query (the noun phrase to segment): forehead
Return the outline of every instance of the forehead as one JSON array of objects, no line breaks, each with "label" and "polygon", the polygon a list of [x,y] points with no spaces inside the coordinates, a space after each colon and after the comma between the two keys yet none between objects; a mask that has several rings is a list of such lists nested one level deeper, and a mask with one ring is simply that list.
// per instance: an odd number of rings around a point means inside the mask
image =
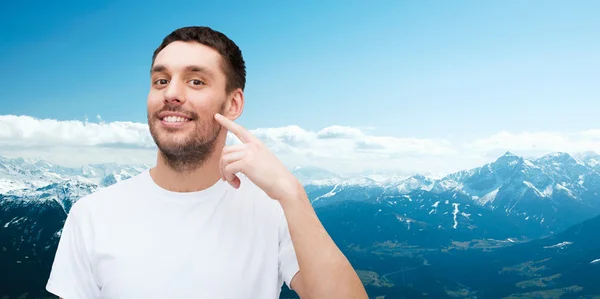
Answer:
[{"label": "forehead", "polygon": [[215,50],[205,45],[194,42],[187,42],[177,41],[169,44],[157,54],[154,62],[154,66],[160,65],[166,68],[167,71],[172,72],[176,72],[183,71],[190,66],[196,66],[208,69],[213,73],[219,74],[222,73],[220,66],[221,58],[220,54]]}]

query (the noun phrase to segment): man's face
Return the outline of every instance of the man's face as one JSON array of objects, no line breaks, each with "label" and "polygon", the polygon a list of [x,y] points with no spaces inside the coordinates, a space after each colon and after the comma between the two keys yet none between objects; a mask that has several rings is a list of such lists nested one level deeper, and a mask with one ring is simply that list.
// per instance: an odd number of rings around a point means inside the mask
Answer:
[{"label": "man's face", "polygon": [[218,52],[204,45],[190,42],[173,42],[166,47],[157,55],[152,69],[151,80],[151,86],[148,96],[147,106],[148,110],[148,122],[151,134],[162,154],[170,163],[187,164],[197,164],[205,159],[213,150],[214,144],[221,128],[214,118],[215,112],[223,113],[227,95],[225,91],[226,79],[221,67],[221,58]]}]

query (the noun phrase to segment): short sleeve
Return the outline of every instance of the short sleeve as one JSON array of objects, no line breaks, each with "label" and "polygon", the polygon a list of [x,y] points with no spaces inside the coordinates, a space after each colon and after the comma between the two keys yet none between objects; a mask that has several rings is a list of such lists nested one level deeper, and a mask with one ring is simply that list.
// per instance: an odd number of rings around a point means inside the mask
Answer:
[{"label": "short sleeve", "polygon": [[89,257],[89,245],[85,243],[89,238],[83,225],[81,219],[86,216],[83,215],[82,198],[72,206],[65,222],[46,287],[47,291],[55,295],[65,299],[91,299],[99,297],[99,288],[95,282]]},{"label": "short sleeve", "polygon": [[278,255],[279,259],[279,273],[281,278],[286,284],[288,288],[292,289],[291,285],[291,281],[294,276],[298,273],[299,269],[299,265],[297,259],[295,251],[291,238],[288,226],[287,220],[282,210],[281,210],[281,216],[279,226],[279,251]]}]

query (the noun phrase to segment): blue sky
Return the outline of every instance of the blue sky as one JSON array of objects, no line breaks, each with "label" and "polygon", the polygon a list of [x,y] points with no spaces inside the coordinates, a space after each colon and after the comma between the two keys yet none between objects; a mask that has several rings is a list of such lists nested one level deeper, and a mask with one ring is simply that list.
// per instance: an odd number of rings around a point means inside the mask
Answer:
[{"label": "blue sky", "polygon": [[245,112],[239,122],[249,128],[273,128],[292,125],[315,131],[334,125],[357,127],[376,135],[463,140],[486,137],[504,130],[516,133],[524,131],[553,131],[570,132],[597,128],[600,90],[600,32],[600,1],[423,1],[292,1],[288,2],[262,1],[257,6],[231,1],[208,2],[196,1],[159,2],[91,1],[53,1],[30,4],[2,4],[0,11],[0,56],[2,89],[0,115],[14,114],[61,120],[83,120],[86,115],[93,122],[98,114],[105,121],[129,121],[145,123],[145,102],[149,85],[148,70],[152,52],[166,34],[178,27],[190,25],[208,25],[230,36],[242,49],[248,69]]}]

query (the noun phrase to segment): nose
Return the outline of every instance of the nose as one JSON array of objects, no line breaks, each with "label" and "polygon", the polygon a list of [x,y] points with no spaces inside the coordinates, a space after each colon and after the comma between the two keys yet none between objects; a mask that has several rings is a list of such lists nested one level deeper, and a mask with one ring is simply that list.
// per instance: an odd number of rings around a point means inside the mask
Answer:
[{"label": "nose", "polygon": [[185,98],[183,86],[176,80],[172,80],[167,86],[164,90],[164,100],[165,104],[182,104],[185,102]]}]

